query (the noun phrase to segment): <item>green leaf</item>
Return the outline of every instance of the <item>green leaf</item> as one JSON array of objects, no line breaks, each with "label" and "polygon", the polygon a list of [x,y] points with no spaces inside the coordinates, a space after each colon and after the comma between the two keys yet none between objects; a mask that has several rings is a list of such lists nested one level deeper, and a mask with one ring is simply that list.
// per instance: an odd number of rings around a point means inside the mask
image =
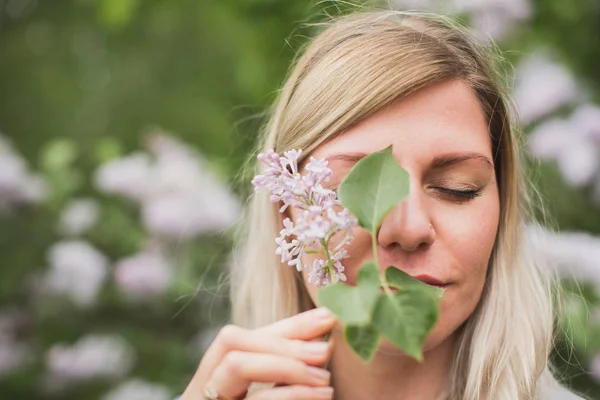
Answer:
[{"label": "green leaf", "polygon": [[390,266],[385,270],[385,278],[389,285],[400,290],[420,290],[428,292],[432,294],[435,299],[443,299],[444,290],[427,284],[414,278],[397,268]]},{"label": "green leaf", "polygon": [[354,287],[340,283],[330,285],[319,290],[317,294],[320,305],[327,307],[338,317],[340,321],[346,324],[357,325],[364,325],[370,322],[372,313],[380,293],[380,288],[379,271],[377,265],[372,262],[367,262],[361,267],[358,277],[358,285]]},{"label": "green leaf", "polygon": [[140,0],[102,0],[97,3],[98,17],[101,23],[102,23],[108,28],[116,30],[126,27],[131,21],[134,18],[140,4]]},{"label": "green leaf", "polygon": [[47,172],[52,172],[66,169],[72,165],[78,155],[77,143],[73,140],[69,138],[56,138],[43,146],[41,154],[41,167]]},{"label": "green leaf", "polygon": [[355,216],[362,227],[370,231],[373,236],[381,224],[385,215],[398,203],[408,196],[409,190],[409,175],[394,159],[391,145],[384,150],[369,155],[358,162],[351,170],[341,183],[338,192],[340,202],[345,207]]},{"label": "green leaf", "polygon": [[99,139],[94,147],[93,152],[95,160],[98,164],[102,164],[112,160],[123,156],[124,152],[122,144],[119,140],[113,137],[103,137]]},{"label": "green leaf", "polygon": [[400,348],[403,352],[419,361],[423,359],[422,350],[424,342],[435,323],[439,313],[438,301],[432,296],[430,291],[413,290],[401,291],[391,296],[383,294],[379,296],[373,315],[372,323],[383,336]]},{"label": "green leaf", "polygon": [[344,330],[344,337],[350,346],[361,359],[367,363],[371,361],[379,344],[381,336],[374,326],[369,324],[365,326],[347,325]]}]

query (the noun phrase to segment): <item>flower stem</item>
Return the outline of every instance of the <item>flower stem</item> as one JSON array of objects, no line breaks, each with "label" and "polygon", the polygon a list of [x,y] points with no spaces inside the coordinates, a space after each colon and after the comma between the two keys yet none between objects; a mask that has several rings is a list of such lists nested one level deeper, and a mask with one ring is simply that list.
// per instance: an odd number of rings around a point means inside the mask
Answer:
[{"label": "flower stem", "polygon": [[[384,290],[385,294],[389,296],[393,296],[393,292],[392,292],[388,282],[387,281],[383,272],[380,271],[379,277],[381,285]],[[374,258],[375,263],[378,267],[380,270],[379,266],[377,246],[377,237],[376,232],[371,235],[372,239],[373,256]]]},{"label": "flower stem", "polygon": [[325,238],[327,239],[322,239],[322,244],[324,248],[326,257],[327,259],[327,268],[331,277],[332,283],[336,283],[338,280],[333,266],[333,262],[331,258],[331,255],[329,251],[329,243],[330,237]]}]

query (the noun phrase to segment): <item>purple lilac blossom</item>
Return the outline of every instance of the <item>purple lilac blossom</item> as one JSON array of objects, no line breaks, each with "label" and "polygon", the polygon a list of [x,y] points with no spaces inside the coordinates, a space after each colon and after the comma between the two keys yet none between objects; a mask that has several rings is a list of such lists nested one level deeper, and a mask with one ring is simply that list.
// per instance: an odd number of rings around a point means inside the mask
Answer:
[{"label": "purple lilac blossom", "polygon": [[[289,150],[282,157],[272,150],[257,155],[258,160],[266,166],[266,170],[254,178],[252,182],[256,191],[266,188],[271,193],[270,200],[274,203],[282,202],[281,213],[292,207],[301,210],[296,221],[292,222],[290,218],[284,218],[280,236],[274,240],[277,245],[276,254],[281,257],[281,262],[294,267],[299,271],[309,269],[308,281],[318,287],[341,281],[347,281],[341,260],[348,258],[348,254],[342,247],[352,242],[351,229],[357,225],[356,219],[348,210],[342,207],[335,191],[323,187],[323,182],[328,182],[332,172],[326,160],[319,160],[312,157],[304,168],[306,172],[303,176],[299,171],[298,162],[303,150]],[[303,264],[302,259],[306,254],[320,254],[325,257],[314,260],[311,266]],[[333,249],[328,248],[330,239],[339,232],[341,236],[340,241]]]}]

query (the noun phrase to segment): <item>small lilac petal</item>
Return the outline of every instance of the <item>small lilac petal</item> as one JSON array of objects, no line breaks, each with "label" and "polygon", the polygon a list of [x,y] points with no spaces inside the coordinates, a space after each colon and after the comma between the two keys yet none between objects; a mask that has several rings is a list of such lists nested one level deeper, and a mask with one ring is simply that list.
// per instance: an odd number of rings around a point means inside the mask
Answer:
[{"label": "small lilac petal", "polygon": [[308,209],[309,212],[312,217],[318,217],[322,215],[323,209],[319,206],[310,206]]},{"label": "small lilac petal", "polygon": [[271,204],[272,203],[277,203],[280,199],[280,197],[276,195],[272,194],[270,197]]},{"label": "small lilac petal", "polygon": [[302,153],[302,151],[301,149],[297,150],[295,149],[291,149],[293,150],[286,151],[284,154],[285,157],[291,161],[298,161],[298,160]]}]

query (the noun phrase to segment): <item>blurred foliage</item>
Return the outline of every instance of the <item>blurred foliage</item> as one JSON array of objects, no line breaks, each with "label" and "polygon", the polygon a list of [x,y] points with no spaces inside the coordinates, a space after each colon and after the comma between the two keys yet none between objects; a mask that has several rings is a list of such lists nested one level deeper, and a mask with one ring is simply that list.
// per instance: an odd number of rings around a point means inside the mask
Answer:
[{"label": "blurred foliage", "polygon": [[[313,30],[305,24],[355,8],[343,1],[231,0],[207,1],[187,0],[66,0],[60,1],[0,0],[0,129],[50,185],[52,194],[42,207],[27,208],[0,217],[0,305],[24,311],[29,317],[19,330],[20,338],[33,346],[33,361],[14,373],[0,378],[0,392],[5,399],[97,399],[115,383],[111,381],[86,382],[49,395],[41,389],[47,348],[58,342],[73,342],[88,332],[117,332],[134,345],[138,357],[130,375],[167,385],[176,393],[186,385],[201,355],[189,351],[189,344],[200,331],[222,324],[228,319],[228,306],[222,290],[205,296],[195,292],[199,282],[219,288],[232,241],[229,236],[205,236],[185,244],[172,246],[182,266],[174,285],[161,300],[142,304],[125,301],[114,284],[108,283],[95,307],[83,310],[65,301],[48,301],[30,296],[31,275],[45,269],[47,249],[62,237],[56,229],[57,215],[71,197],[94,196],[101,204],[102,216],[86,238],[112,260],[137,252],[147,236],[139,223],[139,211],[127,202],[108,196],[99,196],[93,189],[91,176],[98,165],[136,150],[144,144],[144,132],[155,126],[177,133],[179,138],[199,149],[215,172],[232,183],[242,198],[248,189],[236,178],[254,145],[267,108],[271,104],[295,54]],[[600,4],[595,0],[535,0],[533,19],[515,30],[502,46],[511,62],[539,47],[552,46],[588,88],[595,101],[600,101]],[[555,355],[559,368],[573,386],[600,399],[600,386],[581,370],[600,349],[600,328],[588,321],[590,311],[598,307],[600,299],[596,288],[565,285],[566,293],[575,293],[565,325],[571,328]],[[530,171],[558,227],[600,233],[600,214],[587,193],[569,188],[551,163],[542,163]]]}]

